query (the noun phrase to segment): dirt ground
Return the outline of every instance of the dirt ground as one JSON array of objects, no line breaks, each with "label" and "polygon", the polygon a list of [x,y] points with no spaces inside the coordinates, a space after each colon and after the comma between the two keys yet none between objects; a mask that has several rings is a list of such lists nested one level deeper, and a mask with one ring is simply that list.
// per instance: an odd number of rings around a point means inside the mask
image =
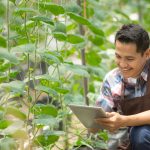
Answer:
[{"label": "dirt ground", "polygon": [[[81,135],[82,133],[82,136],[87,135],[87,129],[83,126],[75,115],[73,115],[71,119],[71,124],[69,128],[68,137],[68,141],[70,146],[73,145],[77,139],[79,137],[76,135],[77,133]],[[58,147],[55,146],[52,150],[61,150],[58,148],[62,148],[60,149],[63,150],[65,149],[64,138],[65,137],[60,137],[57,143],[56,144]],[[70,147],[70,148],[69,150],[72,148]]]}]

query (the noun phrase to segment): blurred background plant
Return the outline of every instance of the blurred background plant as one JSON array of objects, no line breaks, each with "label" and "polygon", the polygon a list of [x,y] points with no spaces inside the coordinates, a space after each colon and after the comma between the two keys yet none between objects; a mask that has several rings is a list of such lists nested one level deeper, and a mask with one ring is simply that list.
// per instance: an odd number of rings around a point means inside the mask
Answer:
[{"label": "blurred background plant", "polygon": [[[71,118],[72,114],[66,105],[70,103],[94,105],[96,99],[99,94],[99,90],[103,79],[106,73],[111,69],[115,67],[114,58],[114,35],[116,31],[122,24],[129,23],[139,23],[148,31],[150,31],[150,19],[148,15],[150,8],[150,4],[149,0],[61,0],[0,0],[0,92],[0,149],[5,150],[10,150],[52,149],[69,149],[76,145],[80,146],[85,144],[92,148],[93,145],[88,141],[86,142],[77,134],[80,129],[76,129],[73,135],[77,137],[77,140],[69,142],[69,135],[72,121]],[[96,146],[102,149],[107,140],[102,138],[103,143]],[[58,140],[63,136],[61,146],[58,145]],[[101,137],[107,137],[107,133],[102,132]]]}]

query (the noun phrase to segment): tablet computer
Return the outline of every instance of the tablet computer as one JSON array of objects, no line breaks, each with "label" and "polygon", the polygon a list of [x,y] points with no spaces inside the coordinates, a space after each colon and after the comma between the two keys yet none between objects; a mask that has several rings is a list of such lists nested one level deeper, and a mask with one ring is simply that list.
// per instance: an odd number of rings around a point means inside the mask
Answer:
[{"label": "tablet computer", "polygon": [[68,106],[77,117],[83,125],[87,128],[94,128],[103,129],[103,127],[96,123],[95,120],[97,118],[102,118],[106,117],[106,114],[104,110],[100,107],[91,106],[79,105],[69,104]]}]

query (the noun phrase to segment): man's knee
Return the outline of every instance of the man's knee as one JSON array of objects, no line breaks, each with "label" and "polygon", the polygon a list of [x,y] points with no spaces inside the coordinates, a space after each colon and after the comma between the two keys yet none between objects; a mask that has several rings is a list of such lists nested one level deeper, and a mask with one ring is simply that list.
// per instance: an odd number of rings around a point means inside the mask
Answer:
[{"label": "man's knee", "polygon": [[130,138],[131,145],[133,149],[134,150],[134,149],[138,150],[142,150],[142,148],[146,148],[144,149],[147,150],[147,148],[150,149],[150,126],[136,126],[138,127],[134,127],[131,129]]}]

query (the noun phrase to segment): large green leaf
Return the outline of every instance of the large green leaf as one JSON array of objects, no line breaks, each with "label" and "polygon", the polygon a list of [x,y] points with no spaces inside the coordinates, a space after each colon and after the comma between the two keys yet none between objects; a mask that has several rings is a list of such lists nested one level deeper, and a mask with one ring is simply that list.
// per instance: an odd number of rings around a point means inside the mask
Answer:
[{"label": "large green leaf", "polygon": [[54,23],[50,18],[43,16],[35,16],[30,19],[34,21],[39,21],[52,25],[54,25]]},{"label": "large green leaf", "polygon": [[11,121],[5,120],[0,120],[0,129],[4,129],[8,127],[11,123]]},{"label": "large green leaf", "polygon": [[106,74],[105,70],[104,70],[100,67],[92,66],[88,66],[87,68],[89,73],[92,75],[95,75],[101,79],[103,79],[104,78]]},{"label": "large green leaf", "polygon": [[65,12],[64,8],[62,6],[55,4],[47,2],[42,2],[44,3],[40,3],[40,6],[45,10],[49,11],[55,15],[56,15],[56,16],[60,14],[64,14]]},{"label": "large green leaf", "polygon": [[11,79],[16,78],[19,73],[20,72],[13,70],[15,71],[11,71],[9,74],[9,76]]},{"label": "large green leaf", "polygon": [[51,116],[47,115],[39,115],[33,120],[33,124],[34,123],[39,126],[45,126],[56,127],[58,125],[59,121],[59,120]]},{"label": "large green leaf", "polygon": [[72,19],[78,23],[85,25],[90,25],[90,22],[88,20],[81,16],[77,14],[69,12],[70,13],[67,13],[70,17]]},{"label": "large green leaf", "polygon": [[52,88],[45,86],[39,85],[34,88],[37,90],[42,91],[50,95],[54,95],[57,96],[57,92],[53,89],[50,89]]},{"label": "large green leaf", "polygon": [[[2,130],[1,129],[1,134],[4,135],[11,135],[15,133],[15,132],[24,128],[24,121],[16,119],[15,121],[10,124],[12,125],[10,125],[6,128]],[[13,119],[12,118],[12,120],[13,120]]]},{"label": "large green leaf", "polygon": [[59,32],[66,33],[66,25],[60,22],[55,22],[55,24],[53,32]]},{"label": "large green leaf", "polygon": [[33,106],[31,110],[35,115],[47,115],[51,116],[56,117],[58,113],[56,108],[55,107],[51,105],[37,104]]},{"label": "large green leaf", "polygon": [[43,57],[41,58],[48,60],[46,61],[50,63],[50,64],[54,63],[59,64],[61,63],[62,59],[60,56],[55,53],[48,51],[43,51],[45,52],[40,52],[40,55]]},{"label": "large green leaf", "polygon": [[75,29],[75,27],[76,29],[78,25],[76,23],[72,22],[71,24],[67,25],[67,30],[66,28],[67,32]]},{"label": "large green leaf", "polygon": [[69,92],[69,89],[64,88],[60,87],[56,87],[55,89],[58,93],[65,94]]},{"label": "large green leaf", "polygon": [[66,105],[71,104],[79,104],[77,105],[82,104],[80,105],[84,104],[84,97],[82,95],[78,94],[73,95],[71,94],[66,94],[64,97],[64,102]]},{"label": "large green leaf", "polygon": [[76,44],[84,42],[84,38],[81,36],[80,35],[68,34],[67,36],[67,40],[69,43]]},{"label": "large green leaf", "polygon": [[11,92],[23,94],[24,92],[25,85],[24,82],[20,81],[11,81],[13,82],[5,83],[0,84],[0,88],[3,89],[8,92]]},{"label": "large green leaf", "polygon": [[92,24],[88,25],[89,29],[94,33],[98,35],[103,37],[104,35],[104,33],[99,27],[95,26],[91,23]]},{"label": "large green leaf", "polygon": [[37,12],[33,9],[31,8],[23,7],[25,8],[17,8],[15,11],[16,14],[25,13]]},{"label": "large green leaf", "polygon": [[89,79],[90,76],[88,72],[84,69],[82,69],[84,68],[79,65],[77,65],[65,64],[66,70],[70,71],[77,75],[85,77],[88,77]]},{"label": "large green leaf", "polygon": [[7,137],[3,138],[1,138],[0,141],[0,150],[16,150],[17,148],[17,144],[14,139]]},{"label": "large green leaf", "polygon": [[129,20],[130,20],[129,16],[127,14],[123,13],[123,11],[118,10],[120,9],[115,9],[115,11],[116,13],[121,15],[123,17]]},{"label": "large green leaf", "polygon": [[0,78],[0,83],[4,82],[9,78],[5,75],[1,75]]},{"label": "large green leaf", "polygon": [[18,109],[14,107],[9,106],[9,107],[6,108],[6,116],[8,114],[13,116],[22,120],[25,120],[26,119],[26,115],[21,111]]},{"label": "large green leaf", "polygon": [[14,64],[18,64],[19,62],[17,58],[14,54],[10,52],[10,53],[6,50],[0,50],[0,58],[3,59],[7,59],[10,63]]},{"label": "large green leaf", "polygon": [[60,136],[64,135],[64,132],[60,131],[52,131],[46,130],[44,133],[36,137],[35,142],[37,145],[47,146],[51,144],[55,144],[53,143],[57,142],[57,140],[58,140]]},{"label": "large green leaf", "polygon": [[16,131],[12,134],[11,135],[12,137],[16,139],[20,139],[21,138],[23,140],[27,140],[28,139],[28,135],[27,131],[23,129],[20,129]]},{"label": "large green leaf", "polygon": [[44,146],[49,146],[50,144],[54,144],[59,138],[59,136],[55,135],[40,135],[36,137],[35,140],[35,144],[41,146],[41,145]]},{"label": "large green leaf", "polygon": [[5,38],[1,36],[0,37],[0,46],[5,48],[7,46],[7,42]]},{"label": "large green leaf", "polygon": [[35,48],[35,45],[30,43],[31,44],[25,44],[17,46],[12,48],[11,51],[18,53],[30,53],[34,52]]},{"label": "large green leaf", "polygon": [[54,82],[61,83],[61,81],[55,78],[53,78],[48,74],[45,74],[36,76],[35,77],[36,80],[43,79]]},{"label": "large green leaf", "polygon": [[[24,22],[21,26],[20,30],[24,32],[26,29],[31,29],[35,27],[35,22],[30,20],[28,22],[27,20],[25,24]],[[20,37],[19,36],[12,36],[11,39],[15,39]]]},{"label": "large green leaf", "polygon": [[97,36],[90,36],[88,37],[90,41],[94,44],[98,46],[100,46],[104,44],[104,38],[101,36],[95,35]]},{"label": "large green leaf", "polygon": [[81,13],[82,9],[75,1],[68,1],[65,5],[64,7],[66,12],[79,13],[77,14]]},{"label": "large green leaf", "polygon": [[66,41],[67,37],[67,35],[61,32],[53,32],[53,34],[54,38],[55,38],[59,41]]},{"label": "large green leaf", "polygon": [[0,66],[0,71],[3,72],[9,68],[10,66],[10,64],[8,60],[5,60]]},{"label": "large green leaf", "polygon": [[8,0],[15,4],[16,0]]},{"label": "large green leaf", "polygon": [[99,66],[101,62],[102,58],[101,57],[99,53],[98,55],[98,51],[94,50],[92,50],[86,53],[86,60],[87,64],[91,65],[92,66]]}]

